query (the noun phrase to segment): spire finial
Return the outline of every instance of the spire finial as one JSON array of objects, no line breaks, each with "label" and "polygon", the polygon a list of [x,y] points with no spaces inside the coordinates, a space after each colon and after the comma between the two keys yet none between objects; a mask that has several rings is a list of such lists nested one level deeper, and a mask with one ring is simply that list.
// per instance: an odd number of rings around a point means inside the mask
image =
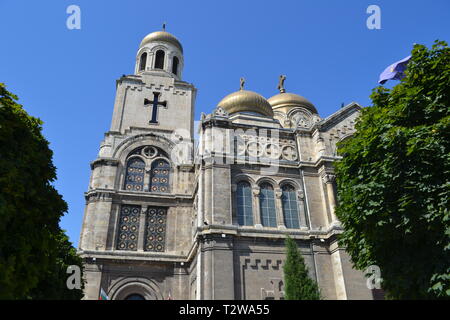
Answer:
[{"label": "spire finial", "polygon": [[241,77],[240,80],[240,90],[243,90],[244,89],[245,79],[246,78]]},{"label": "spire finial", "polygon": [[285,93],[286,91],[284,87],[284,82],[286,78],[286,76],[284,75],[280,75],[279,78],[279,83],[277,88],[279,89],[280,93]]},{"label": "spire finial", "polygon": [[166,27],[166,22],[164,22],[162,26],[163,31],[165,31]]}]

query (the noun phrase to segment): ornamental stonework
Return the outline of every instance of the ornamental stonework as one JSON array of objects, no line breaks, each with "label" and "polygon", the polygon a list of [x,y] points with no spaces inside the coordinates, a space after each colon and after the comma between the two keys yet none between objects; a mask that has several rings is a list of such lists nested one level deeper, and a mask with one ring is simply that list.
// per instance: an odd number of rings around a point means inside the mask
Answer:
[{"label": "ornamental stonework", "polygon": [[298,154],[296,144],[294,140],[252,135],[248,134],[243,134],[238,136],[236,140],[237,144],[237,156],[247,156],[255,158],[264,158],[274,160],[281,160],[296,161],[298,158]]}]

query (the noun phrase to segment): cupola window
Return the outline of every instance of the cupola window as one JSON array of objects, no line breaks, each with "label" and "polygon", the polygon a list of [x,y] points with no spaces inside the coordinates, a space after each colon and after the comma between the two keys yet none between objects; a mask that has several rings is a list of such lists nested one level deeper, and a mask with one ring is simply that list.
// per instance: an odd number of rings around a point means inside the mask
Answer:
[{"label": "cupola window", "polygon": [[147,53],[144,52],[141,56],[140,58],[139,71],[144,71],[146,68],[147,57]]},{"label": "cupola window", "polygon": [[178,69],[179,61],[178,57],[174,56],[176,57],[173,57],[172,66],[172,73],[176,75],[178,75]]},{"label": "cupola window", "polygon": [[165,54],[163,50],[159,50],[156,52],[155,63],[155,69],[164,69],[164,62]]}]

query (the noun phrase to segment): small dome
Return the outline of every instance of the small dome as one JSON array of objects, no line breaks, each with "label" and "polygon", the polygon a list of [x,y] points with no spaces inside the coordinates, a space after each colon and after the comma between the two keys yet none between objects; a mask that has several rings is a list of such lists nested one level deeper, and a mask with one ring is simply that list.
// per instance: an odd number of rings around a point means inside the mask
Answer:
[{"label": "small dome", "polygon": [[165,31],[156,31],[158,32],[153,32],[147,35],[142,41],[140,45],[140,47],[144,46],[146,44],[152,42],[158,42],[158,41],[170,43],[180,49],[181,52],[183,52],[183,49],[181,44],[177,38],[171,34]]},{"label": "small dome", "polygon": [[242,90],[238,91],[230,94],[225,97],[219,102],[218,107],[222,107],[224,109],[230,114],[240,112],[253,112],[261,114],[266,116],[273,117],[274,114],[271,106],[265,98],[257,93],[252,91]]},{"label": "small dome", "polygon": [[299,95],[291,93],[281,93],[272,97],[267,100],[274,110],[285,107],[294,107],[298,106],[305,107],[313,113],[317,114],[317,111],[314,105],[310,101],[303,97]]}]

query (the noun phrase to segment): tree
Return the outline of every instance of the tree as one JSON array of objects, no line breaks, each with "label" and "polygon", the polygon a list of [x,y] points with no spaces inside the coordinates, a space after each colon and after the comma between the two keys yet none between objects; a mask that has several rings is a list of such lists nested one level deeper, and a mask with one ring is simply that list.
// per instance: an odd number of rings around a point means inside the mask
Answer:
[{"label": "tree", "polygon": [[66,273],[69,266],[76,266],[80,267],[80,276],[82,276],[82,258],[76,253],[76,249],[72,245],[64,231],[60,230],[53,238],[56,243],[56,247],[55,262],[48,268],[36,287],[32,289],[28,295],[28,298],[32,299],[47,300],[80,300],[83,296],[84,282],[80,280],[80,290],[74,289],[70,291],[67,287],[67,279],[71,274]]},{"label": "tree", "polygon": [[375,88],[371,96],[373,106],[363,109],[356,125],[356,132],[353,137],[342,142],[339,146],[339,153],[345,156],[336,165],[337,184],[339,205],[335,211],[345,230],[340,240],[350,255],[356,268],[363,270],[372,264],[381,268],[382,287],[391,299],[433,299],[450,297],[450,180],[450,91],[450,50],[446,43],[436,41],[430,50],[422,45],[415,45],[404,78],[391,90],[381,87]]},{"label": "tree", "polygon": [[[74,250],[59,226],[59,220],[67,210],[67,205],[52,184],[56,177],[56,170],[52,162],[52,152],[49,148],[49,144],[42,134],[42,121],[28,115],[21,105],[16,103],[17,97],[6,90],[5,84],[0,83],[0,243],[0,299],[45,298],[41,293],[56,292],[54,288],[62,288],[66,281],[60,272],[61,267],[69,263],[81,263],[75,256]],[[48,298],[79,298],[81,291],[73,290],[64,294],[62,289],[58,289],[60,294]]]},{"label": "tree", "polygon": [[310,277],[308,273],[308,269],[300,252],[299,251],[295,241],[291,238],[288,235],[285,242],[287,253],[286,261],[283,267],[285,283],[285,300],[316,300],[320,299],[320,293],[316,282],[312,279]]}]

